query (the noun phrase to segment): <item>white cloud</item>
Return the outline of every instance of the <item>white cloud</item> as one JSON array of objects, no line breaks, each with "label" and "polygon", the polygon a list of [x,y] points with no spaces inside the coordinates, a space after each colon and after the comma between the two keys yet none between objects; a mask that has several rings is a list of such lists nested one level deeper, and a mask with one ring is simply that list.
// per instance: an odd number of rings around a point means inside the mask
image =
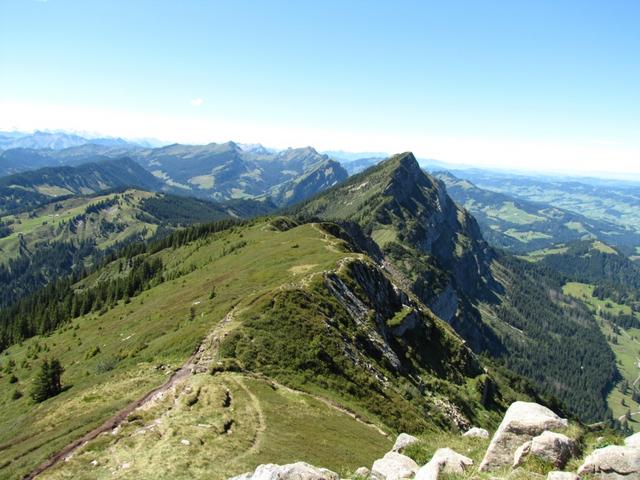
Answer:
[{"label": "white cloud", "polygon": [[205,100],[200,97],[196,97],[198,98],[195,98],[190,101],[191,105],[195,107],[201,107],[199,106],[203,105],[204,101]]}]

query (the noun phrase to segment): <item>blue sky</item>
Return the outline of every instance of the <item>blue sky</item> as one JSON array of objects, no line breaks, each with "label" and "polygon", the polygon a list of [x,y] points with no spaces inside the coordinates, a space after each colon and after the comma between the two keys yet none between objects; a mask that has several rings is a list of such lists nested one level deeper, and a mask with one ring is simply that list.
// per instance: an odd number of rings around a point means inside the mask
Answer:
[{"label": "blue sky", "polygon": [[419,155],[456,163],[526,169],[629,172],[640,172],[640,1],[383,2],[379,1],[296,2],[252,1],[130,1],[0,0],[0,129],[65,129],[128,137],[155,137],[167,141],[199,143],[230,140],[257,142],[276,147],[310,145],[318,148],[390,152],[412,150]]}]

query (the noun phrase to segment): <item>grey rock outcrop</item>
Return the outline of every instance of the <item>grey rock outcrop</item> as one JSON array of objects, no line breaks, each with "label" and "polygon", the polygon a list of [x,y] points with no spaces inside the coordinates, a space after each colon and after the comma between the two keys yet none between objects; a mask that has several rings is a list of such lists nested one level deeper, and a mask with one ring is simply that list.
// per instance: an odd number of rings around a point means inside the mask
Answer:
[{"label": "grey rock outcrop", "polygon": [[521,465],[529,454],[554,465],[555,468],[563,469],[569,459],[576,455],[577,451],[577,446],[575,442],[564,434],[546,431],[535,437],[518,448],[514,456],[514,467]]},{"label": "grey rock outcrop", "polygon": [[409,457],[393,451],[385,454],[383,458],[375,461],[371,469],[371,475],[377,478],[381,478],[387,480],[398,480],[402,479],[413,478],[419,468],[418,464]]},{"label": "grey rock outcrop", "polygon": [[477,427],[473,427],[464,433],[463,436],[468,437],[472,437],[488,439],[490,435],[488,431],[485,429]]},{"label": "grey rock outcrop", "polygon": [[339,475],[329,470],[321,468],[317,468],[309,464],[301,462],[284,465],[267,464],[261,465],[256,468],[254,472],[250,472],[239,476],[234,477],[229,480],[339,480]]},{"label": "grey rock outcrop", "polygon": [[415,437],[411,435],[405,433],[401,433],[397,438],[392,449],[392,451],[396,452],[400,452],[404,449],[410,445],[417,443],[419,440]]},{"label": "grey rock outcrop", "polygon": [[635,479],[640,479],[640,449],[636,447],[624,446],[608,446],[596,450],[586,457],[583,463],[578,470],[578,475],[587,474],[591,474],[602,479],[622,479],[626,480]]},{"label": "grey rock outcrop", "polygon": [[566,428],[568,424],[567,420],[561,418],[548,408],[538,404],[518,401],[510,406],[492,439],[480,467],[480,471],[488,471],[512,465],[516,450],[523,444],[545,431]]}]

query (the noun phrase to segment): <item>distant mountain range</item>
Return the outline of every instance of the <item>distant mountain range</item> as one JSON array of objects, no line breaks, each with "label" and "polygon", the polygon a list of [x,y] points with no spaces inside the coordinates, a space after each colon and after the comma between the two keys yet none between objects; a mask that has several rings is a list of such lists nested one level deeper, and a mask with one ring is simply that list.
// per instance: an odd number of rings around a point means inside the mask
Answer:
[{"label": "distant mountain range", "polygon": [[44,167],[75,166],[83,163],[123,157],[129,157],[157,178],[158,183],[155,188],[179,194],[211,199],[219,201],[235,199],[270,199],[280,206],[294,203],[346,179],[349,174],[340,164],[310,147],[291,149],[275,152],[258,145],[244,146],[231,142],[222,144],[194,145],[171,145],[159,148],[143,148],[132,144],[112,145],[85,144],[60,150],[24,148],[10,149],[0,153],[0,173],[5,175]]},{"label": "distant mountain range", "polygon": [[49,132],[37,131],[33,133],[5,132],[0,132],[0,149],[4,150],[16,148],[47,149],[58,150],[87,144],[91,144],[109,146],[119,146],[132,145],[132,143],[120,138],[86,138],[72,133],[60,132]]}]

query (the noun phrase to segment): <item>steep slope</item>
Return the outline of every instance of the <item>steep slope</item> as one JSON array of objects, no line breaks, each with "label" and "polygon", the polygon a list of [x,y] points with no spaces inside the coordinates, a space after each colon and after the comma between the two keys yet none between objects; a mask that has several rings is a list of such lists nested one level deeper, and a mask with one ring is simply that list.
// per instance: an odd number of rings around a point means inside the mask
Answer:
[{"label": "steep slope", "polygon": [[500,359],[509,367],[533,380],[540,388],[565,402],[571,411],[585,419],[602,419],[606,414],[605,396],[616,374],[613,355],[592,315],[583,306],[566,304],[558,294],[562,287],[562,279],[551,270],[505,255],[498,255],[484,241],[474,218],[455,204],[447,194],[443,183],[423,172],[412,154],[406,153],[391,158],[295,208],[292,212],[303,217],[356,223],[374,240],[383,258],[413,292],[437,314],[451,324],[469,343],[474,350],[487,352]]},{"label": "steep slope", "polygon": [[77,167],[68,167],[46,168],[12,175],[0,178],[0,215],[14,213],[31,210],[57,197],[80,194],[84,195],[115,188],[133,186],[148,190],[155,190],[161,188],[161,183],[148,172],[128,158],[122,158],[94,163],[83,164]]},{"label": "steep slope", "polygon": [[461,179],[448,172],[435,172],[434,176],[444,182],[452,199],[465,208],[476,218],[482,230],[483,236],[494,246],[508,249],[514,252],[524,253],[547,248],[557,244],[591,238],[596,238],[608,243],[625,246],[640,245],[640,235],[616,224],[600,220],[590,219],[582,215],[547,204],[518,198],[506,194],[480,188],[469,181]]},{"label": "steep slope", "polygon": [[8,305],[23,296],[61,277],[71,274],[77,274],[94,265],[111,252],[127,244],[165,235],[174,229],[197,223],[209,222],[225,218],[251,217],[275,209],[273,205],[255,201],[235,201],[228,204],[217,204],[203,200],[129,189],[88,196],[76,196],[52,202],[24,213],[0,217],[0,281],[4,287],[0,293],[0,308]]},{"label": "steep slope", "polygon": [[[18,334],[20,326],[36,321],[35,328],[53,335],[33,337],[7,348],[2,357],[2,382],[17,379],[0,394],[0,475],[15,478],[109,419],[100,430],[79,441],[80,448],[65,451],[70,456],[41,478],[62,478],[89,475],[93,478],[110,477],[114,471],[133,478],[158,476],[222,478],[248,470],[265,461],[317,461],[342,472],[370,462],[390,447],[390,440],[380,433],[404,429],[418,431],[465,428],[468,424],[495,425],[502,410],[516,395],[505,382],[490,375],[457,335],[414,296],[402,290],[380,266],[356,248],[344,231],[330,224],[297,224],[283,218],[242,223],[225,223],[186,229],[144,249],[134,249],[73,286],[69,284],[1,317],[4,327]],[[26,398],[42,357],[59,358],[65,368],[63,392],[37,405]],[[50,324],[46,312],[55,307],[61,309],[57,324]]]}]

